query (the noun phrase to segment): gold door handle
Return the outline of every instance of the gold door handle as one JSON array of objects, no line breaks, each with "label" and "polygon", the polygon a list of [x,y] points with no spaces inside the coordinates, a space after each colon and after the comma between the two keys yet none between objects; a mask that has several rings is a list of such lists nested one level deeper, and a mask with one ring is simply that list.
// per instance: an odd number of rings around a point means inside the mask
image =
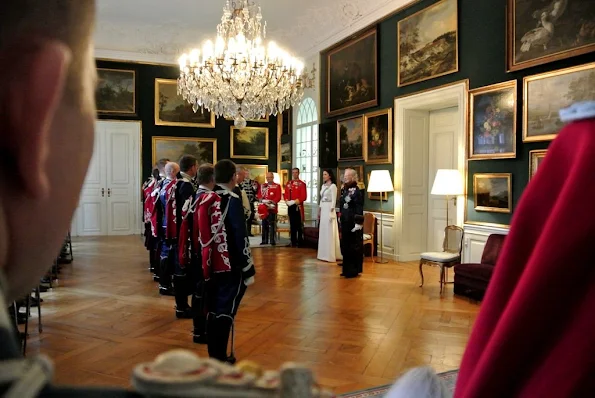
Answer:
[{"label": "gold door handle", "polygon": [[108,197],[111,197],[111,190],[112,189],[108,188]]},{"label": "gold door handle", "polygon": [[105,189],[103,188],[101,189],[102,197],[104,197],[105,193]]}]

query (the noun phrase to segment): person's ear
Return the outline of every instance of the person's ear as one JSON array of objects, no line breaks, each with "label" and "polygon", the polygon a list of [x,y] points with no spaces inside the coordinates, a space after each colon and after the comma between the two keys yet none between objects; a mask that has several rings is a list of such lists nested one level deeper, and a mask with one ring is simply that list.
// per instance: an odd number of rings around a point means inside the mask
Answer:
[{"label": "person's ear", "polygon": [[51,126],[58,107],[62,99],[67,74],[71,59],[71,53],[68,47],[57,41],[37,41],[33,43],[27,43],[19,49],[11,49],[11,54],[0,54],[0,60],[13,59],[9,68],[3,61],[0,69],[4,72],[2,78],[6,83],[4,92],[0,94],[0,105],[4,115],[0,116],[1,128],[7,132],[0,145],[12,162],[11,166],[18,179],[18,185],[28,197],[39,199],[47,197],[50,188],[46,162],[49,154]]}]

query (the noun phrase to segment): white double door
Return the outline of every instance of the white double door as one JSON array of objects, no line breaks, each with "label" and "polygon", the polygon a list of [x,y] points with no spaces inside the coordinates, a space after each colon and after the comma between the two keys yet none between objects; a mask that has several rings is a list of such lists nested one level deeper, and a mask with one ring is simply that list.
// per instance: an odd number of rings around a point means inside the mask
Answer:
[{"label": "white double door", "polygon": [[74,235],[84,236],[132,235],[140,232],[140,153],[141,122],[96,121],[94,153],[88,170],[73,223]]}]

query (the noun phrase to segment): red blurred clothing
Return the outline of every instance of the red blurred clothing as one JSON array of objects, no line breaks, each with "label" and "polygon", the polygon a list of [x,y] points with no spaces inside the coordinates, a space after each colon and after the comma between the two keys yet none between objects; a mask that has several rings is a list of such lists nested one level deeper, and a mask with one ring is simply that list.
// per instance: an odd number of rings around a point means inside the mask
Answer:
[{"label": "red blurred clothing", "polygon": [[592,246],[595,241],[595,212],[592,205],[595,194],[595,186],[592,182],[595,175],[595,118],[568,124],[552,143],[535,176],[528,185],[515,211],[509,233],[496,266],[463,358],[455,390],[455,398],[524,397],[592,397],[595,390],[595,272],[592,259]]}]

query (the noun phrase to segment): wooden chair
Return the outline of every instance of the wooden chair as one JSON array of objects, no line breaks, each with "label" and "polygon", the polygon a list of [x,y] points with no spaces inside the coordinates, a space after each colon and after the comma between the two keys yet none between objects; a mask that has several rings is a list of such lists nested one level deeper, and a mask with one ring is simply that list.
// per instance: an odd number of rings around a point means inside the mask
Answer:
[{"label": "wooden chair", "polygon": [[375,262],[374,253],[374,233],[376,221],[376,217],[371,213],[364,213],[363,236],[363,246],[371,245],[371,253],[372,261]]},{"label": "wooden chair", "polygon": [[460,263],[461,259],[462,244],[464,231],[461,227],[450,225],[445,228],[445,235],[443,243],[443,252],[427,252],[421,253],[421,257],[419,265],[419,270],[421,278],[420,288],[424,283],[424,278],[422,268],[423,265],[440,266],[440,293],[442,293],[444,284],[454,282],[447,282],[447,272],[448,268]]}]

